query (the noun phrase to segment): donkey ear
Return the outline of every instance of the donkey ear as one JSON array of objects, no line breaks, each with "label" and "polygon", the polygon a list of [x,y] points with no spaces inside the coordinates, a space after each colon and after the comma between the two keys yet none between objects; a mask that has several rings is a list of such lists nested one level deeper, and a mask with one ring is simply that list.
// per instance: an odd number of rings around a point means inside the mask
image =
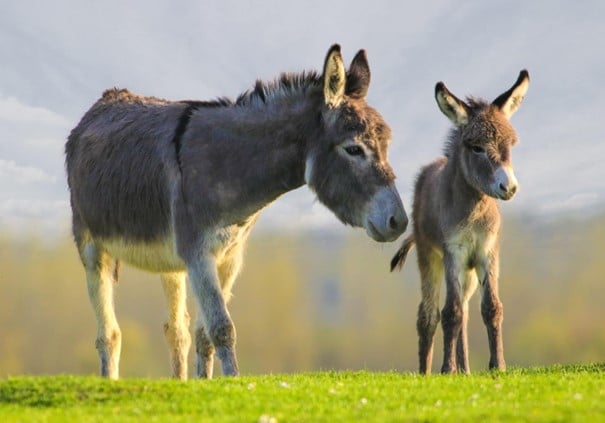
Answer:
[{"label": "donkey ear", "polygon": [[520,73],[518,78],[514,85],[507,91],[495,99],[492,104],[500,108],[507,118],[509,118],[516,112],[523,100],[528,88],[529,82],[529,76],[528,71],[524,69]]},{"label": "donkey ear", "polygon": [[370,82],[370,70],[366,52],[365,50],[359,50],[359,51],[354,58],[350,66],[347,76],[345,94],[353,98],[361,99],[366,97]]},{"label": "donkey ear", "polygon": [[338,44],[334,44],[329,50],[325,60],[323,73],[324,91],[324,98],[327,105],[331,107],[336,107],[342,102],[345,90],[346,75],[344,65],[340,51],[340,47]]},{"label": "donkey ear", "polygon": [[459,99],[448,90],[443,82],[437,82],[435,89],[435,97],[440,109],[456,126],[463,126],[468,123],[469,107],[465,102]]}]

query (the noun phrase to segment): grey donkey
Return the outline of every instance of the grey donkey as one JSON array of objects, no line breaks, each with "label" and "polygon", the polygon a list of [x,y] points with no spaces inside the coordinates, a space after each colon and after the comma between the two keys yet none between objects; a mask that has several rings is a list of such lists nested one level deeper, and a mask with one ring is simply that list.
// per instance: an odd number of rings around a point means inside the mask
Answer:
[{"label": "grey donkey", "polygon": [[[391,262],[391,270],[403,266],[408,252],[416,243],[418,264],[421,277],[421,302],[418,309],[417,328],[419,339],[419,371],[424,374],[431,374],[434,334],[441,317],[444,339],[444,355],[441,373],[470,372],[467,339],[468,301],[479,284],[481,288],[481,313],[487,329],[490,355],[489,369],[505,370],[502,337],[503,307],[498,294],[500,217],[497,199],[508,200],[514,196],[518,188],[511,161],[511,148],[517,141],[517,135],[508,120],[524,99],[529,83],[528,71],[522,70],[514,86],[490,103],[470,97],[465,102],[450,93],[442,81],[436,85],[435,96],[439,108],[454,124],[445,147],[445,156],[422,168],[415,185],[413,212],[413,234],[407,237]],[[439,298],[444,272],[446,284],[445,304],[440,317]]]},{"label": "grey donkey", "polygon": [[126,90],[108,89],[73,129],[66,144],[66,163],[73,218],[73,234],[86,275],[89,297],[98,323],[97,346],[103,376],[118,379],[121,333],[114,310],[113,293],[115,280],[114,269],[120,261],[160,274],[170,313],[165,328],[174,377],[187,379],[187,356],[191,341],[186,303],[187,279],[199,308],[195,331],[196,376],[212,378],[214,353],[221,360],[223,375],[238,375],[235,328],[226,306],[235,279],[240,270],[245,242],[262,209],[281,195],[306,184],[344,224],[364,228],[373,239],[383,242],[395,240],[407,227],[407,216],[394,183],[395,176],[386,158],[392,132],[379,113],[365,102],[371,75],[365,51],[360,50],[346,71],[338,44],[329,48],[322,75],[315,72],[284,74],[270,83],[257,82],[254,88],[234,100],[223,98],[213,101],[171,101],[136,95]]}]

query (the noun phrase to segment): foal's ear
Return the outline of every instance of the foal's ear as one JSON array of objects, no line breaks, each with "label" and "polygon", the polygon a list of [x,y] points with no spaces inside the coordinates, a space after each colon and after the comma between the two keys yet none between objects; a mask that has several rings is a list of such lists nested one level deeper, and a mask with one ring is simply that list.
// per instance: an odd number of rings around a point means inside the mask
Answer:
[{"label": "foal's ear", "polygon": [[358,99],[366,98],[370,82],[370,70],[368,61],[366,51],[362,49],[355,56],[350,66],[347,76],[345,94],[350,97]]},{"label": "foal's ear", "polygon": [[323,73],[324,95],[325,103],[330,107],[336,107],[342,102],[345,90],[346,75],[344,65],[340,51],[340,47],[338,44],[334,44],[329,50],[325,60]]},{"label": "foal's ear", "polygon": [[456,126],[463,126],[468,123],[469,107],[465,102],[459,99],[448,90],[443,82],[437,82],[435,89],[435,97],[440,109]]},{"label": "foal's ear", "polygon": [[492,104],[500,108],[507,118],[510,118],[517,110],[523,100],[528,88],[529,82],[529,75],[527,70],[523,69],[520,73],[518,78],[514,85],[509,90],[502,94],[493,101]]}]

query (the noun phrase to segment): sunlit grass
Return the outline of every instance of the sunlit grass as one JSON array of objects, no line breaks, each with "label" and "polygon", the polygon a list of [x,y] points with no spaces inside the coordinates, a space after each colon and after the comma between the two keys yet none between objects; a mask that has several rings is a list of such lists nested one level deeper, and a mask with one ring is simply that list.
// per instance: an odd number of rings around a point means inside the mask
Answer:
[{"label": "sunlit grass", "polygon": [[0,380],[0,421],[13,421],[235,421],[263,422],[310,421],[530,421],[605,421],[605,364],[521,369],[513,369],[505,373],[480,373],[469,376],[437,376],[425,377],[410,373],[328,372],[261,376],[182,382],[172,380],[126,379],[112,382],[96,377],[69,376],[21,377]]}]

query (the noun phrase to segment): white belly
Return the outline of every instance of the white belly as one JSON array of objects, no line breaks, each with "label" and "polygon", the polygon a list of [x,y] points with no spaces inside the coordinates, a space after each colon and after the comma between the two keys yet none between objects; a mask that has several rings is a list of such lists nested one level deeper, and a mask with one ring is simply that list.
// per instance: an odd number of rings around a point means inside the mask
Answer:
[{"label": "white belly", "polygon": [[104,240],[103,245],[113,258],[118,259],[143,270],[159,273],[182,271],[186,270],[185,264],[177,254],[174,239],[168,238],[162,241],[151,243],[138,243],[126,242],[122,240]]}]

